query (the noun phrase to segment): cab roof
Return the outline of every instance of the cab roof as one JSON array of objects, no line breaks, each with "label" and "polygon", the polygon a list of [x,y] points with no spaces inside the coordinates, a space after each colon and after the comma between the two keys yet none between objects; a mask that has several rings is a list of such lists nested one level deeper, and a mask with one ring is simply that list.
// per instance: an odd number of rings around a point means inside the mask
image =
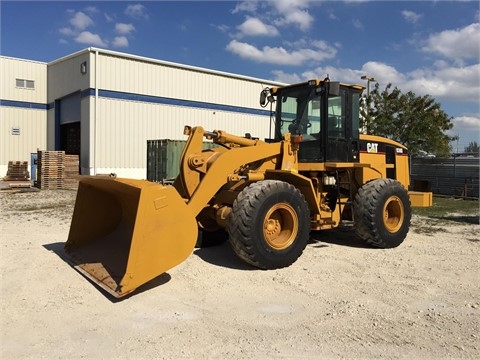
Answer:
[{"label": "cab roof", "polygon": [[[273,94],[279,90],[279,89],[283,89],[293,87],[304,85],[307,86],[311,86],[314,84],[317,86],[325,82],[325,80],[317,79],[313,79],[305,82],[297,83],[284,86],[274,87],[271,89]],[[357,84],[349,84],[341,82],[340,81],[340,86],[349,88],[361,91],[365,90],[367,88],[365,86]]]}]

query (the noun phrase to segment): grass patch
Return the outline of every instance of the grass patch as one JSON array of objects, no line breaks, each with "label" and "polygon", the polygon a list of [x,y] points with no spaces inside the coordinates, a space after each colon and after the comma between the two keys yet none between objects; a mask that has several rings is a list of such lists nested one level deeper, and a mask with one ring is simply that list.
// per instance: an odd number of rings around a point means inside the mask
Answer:
[{"label": "grass patch", "polygon": [[432,207],[418,208],[412,208],[413,214],[428,218],[461,223],[479,224],[480,218],[479,200],[467,200],[444,197],[434,197]]},{"label": "grass patch", "polygon": [[460,216],[480,216],[479,204],[479,200],[468,200],[449,198],[442,197],[438,197],[434,196],[433,201],[432,207],[417,208],[417,207],[412,208],[414,214],[422,216],[435,217],[442,217],[447,216],[453,214]]}]

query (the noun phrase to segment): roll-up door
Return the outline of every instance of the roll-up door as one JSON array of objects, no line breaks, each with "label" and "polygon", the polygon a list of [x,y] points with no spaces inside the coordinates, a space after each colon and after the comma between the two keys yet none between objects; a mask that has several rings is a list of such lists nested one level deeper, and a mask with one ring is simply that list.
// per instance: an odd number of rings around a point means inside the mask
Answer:
[{"label": "roll-up door", "polygon": [[81,108],[81,93],[78,92],[61,99],[57,103],[59,107],[58,115],[59,113],[60,137],[60,148],[67,154],[80,155],[80,130]]}]

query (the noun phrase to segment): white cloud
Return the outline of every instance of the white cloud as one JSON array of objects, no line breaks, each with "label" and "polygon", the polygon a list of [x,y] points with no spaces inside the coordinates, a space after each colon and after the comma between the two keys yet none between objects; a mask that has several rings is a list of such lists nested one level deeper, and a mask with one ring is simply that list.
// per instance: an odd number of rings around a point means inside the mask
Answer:
[{"label": "white cloud", "polygon": [[478,102],[480,91],[480,63],[475,65],[459,67],[447,67],[439,69],[417,69],[406,74],[407,80],[400,88],[406,87],[411,89],[415,92],[422,94],[428,94],[435,97],[452,100]]},{"label": "white cloud", "polygon": [[75,31],[70,28],[66,27],[59,29],[59,32],[64,35],[67,36],[73,36],[75,35]]},{"label": "white cloud", "polygon": [[246,36],[277,36],[279,33],[276,27],[272,26],[273,25],[264,24],[261,20],[257,18],[250,17],[245,20],[246,21],[237,27],[240,31],[239,37]]},{"label": "white cloud", "polygon": [[422,50],[429,52],[440,54],[450,59],[459,60],[473,59],[478,60],[480,55],[480,42],[477,40],[480,39],[480,23],[474,23],[460,29],[454,30],[447,30],[430,35],[425,45]]},{"label": "white cloud", "polygon": [[450,65],[447,61],[443,60],[436,60],[433,65],[435,68],[440,69],[444,69],[450,67]]},{"label": "white cloud", "polygon": [[211,25],[213,26],[220,30],[221,32],[225,33],[229,31],[230,27],[228,25],[222,24],[220,25]]},{"label": "white cloud", "polygon": [[408,10],[403,10],[402,13],[401,13],[406,21],[412,23],[416,23],[420,20],[423,15],[422,14],[418,14],[412,11]]},{"label": "white cloud", "polygon": [[258,15],[257,18],[268,19],[270,23],[272,23],[279,27],[284,26],[292,25],[297,27],[303,31],[310,29],[314,21],[314,19],[308,11],[309,3],[312,1],[304,0],[278,0],[274,1],[245,1],[238,3],[232,11],[233,15],[240,12],[245,12]]},{"label": "white cloud", "polygon": [[308,1],[298,0],[279,0],[271,2],[278,12],[282,16],[273,22],[278,26],[288,25],[292,25],[296,26],[303,31],[307,31],[310,28],[314,21],[314,18],[309,14],[308,9]]},{"label": "white cloud", "polygon": [[70,23],[76,30],[81,31],[94,24],[93,20],[87,15],[85,13],[81,12],[76,12],[72,18],[70,19]]},{"label": "white cloud", "polygon": [[94,14],[98,13],[98,9],[94,6],[88,6],[84,9],[86,13]]},{"label": "white cloud", "polygon": [[239,12],[250,12],[254,13],[257,9],[258,1],[245,1],[238,3],[232,11],[232,14],[235,14]]},{"label": "white cloud", "polygon": [[130,24],[122,23],[116,23],[115,28],[116,32],[120,34],[128,34],[135,30],[135,28],[133,24],[129,23]]},{"label": "white cloud", "polygon": [[328,18],[332,20],[338,20],[338,18],[333,11],[334,10],[330,10],[329,12],[328,10]]},{"label": "white cloud", "polygon": [[463,151],[465,147],[469,145],[469,142],[477,141],[477,145],[480,140],[480,113],[474,114],[465,114],[458,116],[454,117],[451,121],[454,127],[446,132],[451,136],[459,136],[458,142],[456,141],[452,142],[451,144],[455,151]]},{"label": "white cloud", "polygon": [[263,62],[262,59],[262,51],[261,51],[255,47],[249,44],[237,41],[238,40],[232,40],[227,46],[227,50],[231,51],[231,52],[236,54],[243,58],[254,60],[259,62]]},{"label": "white cloud", "polygon": [[387,64],[380,62],[371,61],[364,64],[361,69],[362,75],[367,75],[375,77],[379,82],[387,84],[388,83],[397,84],[405,82],[406,79],[404,74],[400,73],[397,69]]},{"label": "white cloud", "polygon": [[314,18],[305,10],[296,9],[291,12],[283,15],[285,17],[275,20],[275,24],[278,26],[288,25],[291,24],[295,25],[303,31],[307,31],[311,26],[314,20]]},{"label": "white cloud", "polygon": [[125,14],[133,18],[138,19],[143,18],[148,19],[149,15],[148,17],[147,9],[144,5],[140,4],[135,4],[133,5],[128,5],[125,10]]},{"label": "white cloud", "polygon": [[128,47],[129,43],[128,39],[124,36],[118,36],[120,37],[115,37],[114,41],[112,43],[113,46],[116,47]]},{"label": "white cloud", "polygon": [[[281,70],[274,70],[271,72],[274,76],[274,80],[280,82],[286,83],[288,84],[292,84],[301,82],[305,80],[305,78],[301,73],[300,75],[296,73],[287,73]],[[319,78],[319,76],[314,76],[314,78]]]},{"label": "white cloud", "polygon": [[353,26],[358,29],[361,30],[365,29],[364,28],[364,26],[362,22],[358,19],[354,19],[352,22]]},{"label": "white cloud", "polygon": [[108,47],[108,44],[104,41],[101,38],[98,34],[94,34],[88,31],[82,31],[75,39],[75,41],[79,43],[91,45],[101,47]]},{"label": "white cloud", "polygon": [[310,1],[306,0],[277,0],[273,2],[273,4],[280,13],[286,13],[292,10],[292,9],[296,9],[301,8],[299,9],[307,8]]},{"label": "white cloud", "polygon": [[110,15],[106,13],[104,13],[105,20],[108,22],[113,22],[114,20],[114,16],[112,15]]},{"label": "white cloud", "polygon": [[273,47],[265,46],[261,49],[259,49],[253,45],[235,40],[232,40],[227,46],[227,50],[243,58],[263,63],[267,63],[281,65],[289,65],[300,66],[307,62],[319,62],[325,59],[332,58],[336,55],[337,50],[333,47],[322,41],[316,41],[312,42],[313,48],[303,48],[293,49],[289,51],[282,47]]},{"label": "white cloud", "polygon": [[462,127],[471,129],[479,131],[480,129],[480,114],[476,114],[476,116],[472,115],[468,116],[462,116],[456,117],[451,121],[455,124]]},{"label": "white cloud", "polygon": [[[132,34],[136,29],[132,23],[128,23],[116,22],[114,29],[118,36],[111,38],[107,38],[100,33],[94,33],[85,29],[95,25],[94,21],[86,13],[93,14],[97,13],[103,21],[101,26],[114,21],[116,16],[113,14],[101,13],[96,7],[88,6],[82,11],[67,10],[70,26],[60,28],[58,31],[63,37],[69,37],[78,43],[107,48],[110,44],[115,47],[129,47],[129,39],[125,36]],[[124,12],[130,16],[147,18],[146,8],[142,5],[139,4],[135,5],[129,5]],[[64,38],[59,40],[62,43],[66,43],[68,39]]]}]

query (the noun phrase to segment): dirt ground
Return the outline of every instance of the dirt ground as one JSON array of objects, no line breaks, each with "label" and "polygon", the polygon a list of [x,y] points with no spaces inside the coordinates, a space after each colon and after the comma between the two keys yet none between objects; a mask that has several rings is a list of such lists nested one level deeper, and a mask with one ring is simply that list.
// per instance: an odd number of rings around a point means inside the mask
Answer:
[{"label": "dirt ground", "polygon": [[67,239],[76,191],[45,190],[31,193],[0,193],[1,359],[182,359],[233,359],[413,358],[432,359],[447,358],[480,359],[480,276],[480,226],[476,217],[473,221],[453,215],[441,222],[415,216],[408,237],[399,248],[387,250],[375,249],[364,245],[349,229],[312,233],[312,240],[298,261],[287,269],[264,271],[250,267],[237,258],[227,243],[218,247],[196,249],[186,261],[157,278],[124,300],[116,301],[94,286],[62,259],[63,244]]}]

